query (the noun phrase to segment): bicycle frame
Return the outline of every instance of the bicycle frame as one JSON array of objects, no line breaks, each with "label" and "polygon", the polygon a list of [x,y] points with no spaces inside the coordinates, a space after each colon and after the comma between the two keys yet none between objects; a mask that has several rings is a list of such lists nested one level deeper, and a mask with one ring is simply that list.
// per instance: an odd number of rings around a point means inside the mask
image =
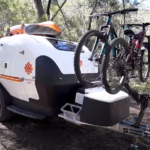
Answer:
[{"label": "bicycle frame", "polygon": [[[99,62],[100,64],[101,62],[102,56],[109,45],[108,43],[109,35],[112,41],[115,38],[117,38],[117,35],[111,22],[112,15],[120,13],[118,14],[126,14],[128,12],[136,11],[139,9],[135,8],[137,9],[125,9],[120,11],[116,11],[111,13],[105,13],[101,15],[109,17],[107,19],[106,25],[102,26],[101,25],[99,30],[102,34],[103,33],[106,33],[102,31],[104,30],[102,29],[107,28],[108,30],[109,31],[105,34],[104,35],[104,37],[105,38],[101,39],[103,43],[103,45],[101,51]],[[95,53],[96,48],[98,44],[99,39],[98,37],[95,41],[94,46],[94,48],[93,46],[91,53],[92,51],[91,58],[90,56],[89,60],[93,60],[92,59]],[[113,56],[116,57],[115,49],[113,49]],[[97,20],[99,17],[99,15],[94,15],[97,17],[98,17]]]},{"label": "bicycle frame", "polygon": [[[125,59],[126,66],[127,64],[128,63],[132,61],[132,56],[132,55],[134,51],[137,51],[137,55],[136,58],[140,57],[139,58],[141,57],[141,48],[143,44],[144,39],[146,34],[145,30],[144,30],[138,34],[138,38],[134,37],[130,45],[130,51],[128,55],[127,56],[126,61]],[[135,45],[136,50],[132,49],[134,48],[133,45]],[[131,61],[129,61],[130,59]],[[133,67],[134,69],[134,66]]]},{"label": "bicycle frame", "polygon": [[[112,40],[118,37],[117,36],[117,35],[115,30],[112,24],[111,20],[112,16],[110,15],[109,15],[106,22],[106,25],[100,26],[99,31],[102,32],[103,32],[103,29],[108,29],[108,32],[104,35],[104,39],[103,42],[102,40],[103,44],[101,51],[100,58],[100,63],[101,61],[103,53],[104,55],[105,49],[108,45],[109,47],[108,41],[110,36],[111,41]],[[97,38],[95,41],[94,46],[92,50],[92,54],[91,59],[94,55],[94,53],[98,44],[99,39]],[[113,56],[116,57],[116,53],[114,48],[113,50],[112,53],[113,51]]]},{"label": "bicycle frame", "polygon": [[[105,35],[105,40],[101,51],[101,55],[103,55],[105,50],[105,48],[108,44],[108,42],[109,36],[112,41],[114,38],[117,38],[117,35],[113,26],[111,22],[111,16],[108,16],[108,18],[106,24],[107,25],[101,26],[99,31],[102,32],[104,28],[105,29],[108,29],[108,31]],[[114,50],[113,52],[113,56],[115,56],[116,55]]]}]

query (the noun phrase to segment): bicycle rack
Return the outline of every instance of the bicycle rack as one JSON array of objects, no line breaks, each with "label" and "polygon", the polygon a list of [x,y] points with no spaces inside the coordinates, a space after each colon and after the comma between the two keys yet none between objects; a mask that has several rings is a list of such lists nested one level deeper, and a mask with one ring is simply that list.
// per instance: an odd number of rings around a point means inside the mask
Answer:
[{"label": "bicycle rack", "polygon": [[[141,108],[140,112],[138,116],[134,118],[132,118],[132,120],[128,118],[117,124],[113,126],[107,127],[103,127],[101,128],[105,128],[109,129],[123,133],[134,136],[138,137],[140,136],[150,138],[150,123],[148,122],[147,124],[143,125],[141,123],[143,117],[148,105],[148,101],[150,98],[146,95],[145,94],[141,95],[136,92],[132,89],[130,88],[128,84],[126,84],[125,87],[133,98],[134,98],[138,105],[141,104]],[[96,126],[94,125],[85,123],[80,121],[80,114],[82,110],[82,106],[80,106],[72,104],[67,103],[61,108],[62,114],[58,114],[60,115],[58,116],[68,121],[77,125],[81,125],[86,124],[84,125],[89,125]]]}]

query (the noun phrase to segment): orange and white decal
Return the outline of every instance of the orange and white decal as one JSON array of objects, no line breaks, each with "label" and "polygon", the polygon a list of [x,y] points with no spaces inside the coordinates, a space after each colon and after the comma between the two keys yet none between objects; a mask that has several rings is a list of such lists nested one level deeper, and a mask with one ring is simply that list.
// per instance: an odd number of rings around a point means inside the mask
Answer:
[{"label": "orange and white decal", "polygon": [[24,68],[26,73],[29,75],[32,73],[33,69],[32,64],[31,65],[29,61],[25,66]]},{"label": "orange and white decal", "polygon": [[0,78],[12,81],[21,82],[23,81],[18,78],[20,77],[14,77],[6,75],[1,74],[0,77]]},{"label": "orange and white decal", "polygon": [[20,82],[24,82],[28,84],[35,84],[35,79],[24,79],[23,81],[19,79],[21,78],[17,77],[14,77],[6,75],[1,74],[0,77],[0,78],[12,81]]}]

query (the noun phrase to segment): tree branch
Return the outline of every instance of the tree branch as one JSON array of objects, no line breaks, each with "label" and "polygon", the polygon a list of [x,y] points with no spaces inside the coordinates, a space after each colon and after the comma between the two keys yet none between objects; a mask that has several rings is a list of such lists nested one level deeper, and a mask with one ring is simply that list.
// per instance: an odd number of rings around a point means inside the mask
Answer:
[{"label": "tree branch", "polygon": [[[63,12],[61,8],[61,6],[59,6],[58,0],[56,0],[58,6],[60,11],[61,11],[61,13],[65,22],[65,24],[67,28],[70,35],[71,35],[71,33],[68,25],[65,17]],[[66,1],[68,0],[64,0]]]},{"label": "tree branch", "polygon": [[[96,8],[97,4],[99,0],[96,0],[95,4],[90,15],[92,15],[94,12]],[[92,19],[90,16],[89,21],[89,25],[88,30],[92,29],[91,28],[91,25]]]},{"label": "tree branch", "polygon": [[[62,7],[63,7],[67,0],[63,0],[65,1],[61,4],[61,7],[60,5],[58,10],[57,10],[51,19],[53,21],[59,12],[60,10],[61,12]],[[56,3],[59,5],[58,2]]]}]

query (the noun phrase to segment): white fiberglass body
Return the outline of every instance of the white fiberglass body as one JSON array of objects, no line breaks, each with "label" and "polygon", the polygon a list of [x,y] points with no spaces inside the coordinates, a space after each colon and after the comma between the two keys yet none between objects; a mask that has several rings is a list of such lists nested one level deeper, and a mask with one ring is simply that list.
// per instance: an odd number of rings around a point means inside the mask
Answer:
[{"label": "white fiberglass body", "polygon": [[[36,80],[36,59],[41,56],[46,56],[52,59],[57,66],[60,70],[63,75],[67,75],[74,74],[74,69],[73,65],[74,53],[75,47],[69,47],[68,44],[71,45],[77,44],[76,43],[59,40],[58,39],[41,36],[24,34],[18,34],[20,35],[15,35],[7,37],[1,38],[0,41],[0,74],[1,76],[0,81],[5,88],[9,93],[12,96],[16,98],[20,99],[24,101],[29,101],[29,98],[31,98],[38,101],[39,99],[39,95],[36,88],[35,84]],[[81,54],[84,56],[89,56],[90,51],[86,48],[82,50],[85,51]],[[49,71],[52,72],[56,69],[54,68],[49,67]],[[83,67],[83,72],[87,71],[87,67]],[[46,69],[47,69],[49,64],[45,64]],[[56,43],[60,43],[59,44],[55,46]],[[44,69],[42,66],[40,69]],[[91,74],[91,69],[90,72]],[[95,74],[95,69],[94,72]]]}]

